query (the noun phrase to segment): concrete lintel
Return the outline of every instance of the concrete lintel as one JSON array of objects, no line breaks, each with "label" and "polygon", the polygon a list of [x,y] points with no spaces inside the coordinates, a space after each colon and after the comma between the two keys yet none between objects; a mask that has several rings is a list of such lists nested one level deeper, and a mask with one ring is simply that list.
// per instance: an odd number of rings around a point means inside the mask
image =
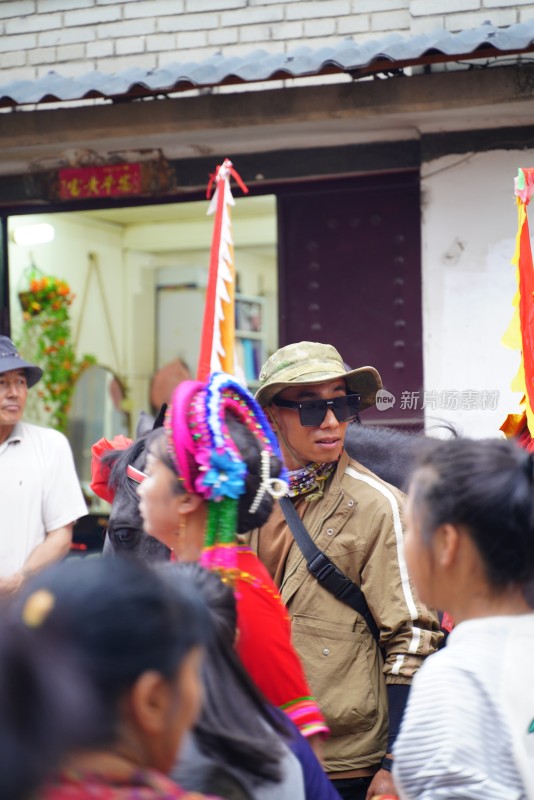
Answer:
[{"label": "concrete lintel", "polygon": [[514,66],[446,72],[346,83],[235,93],[216,93],[209,95],[50,110],[20,111],[0,115],[0,142],[5,156],[9,157],[5,148],[40,147],[47,143],[69,147],[80,141],[110,139],[156,137],[166,134],[182,135],[188,132],[222,129],[308,122],[352,119],[355,123],[388,115],[409,115],[485,107],[531,100],[534,95],[534,65],[515,65]]}]

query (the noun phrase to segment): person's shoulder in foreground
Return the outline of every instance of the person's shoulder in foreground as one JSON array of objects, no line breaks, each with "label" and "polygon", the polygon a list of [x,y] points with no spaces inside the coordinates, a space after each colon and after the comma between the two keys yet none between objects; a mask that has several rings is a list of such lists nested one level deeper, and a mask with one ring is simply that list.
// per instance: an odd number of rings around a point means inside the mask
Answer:
[{"label": "person's shoulder in foreground", "polygon": [[49,783],[44,791],[38,794],[36,800],[221,800],[217,796],[202,794],[195,792],[188,792],[160,773],[149,769],[139,771],[125,781],[118,777],[114,779],[108,775],[104,777],[94,773],[77,770],[66,770],[59,774],[53,782]]},{"label": "person's shoulder in foreground", "polygon": [[[521,747],[516,747],[514,729],[522,728],[526,734],[534,719],[534,693],[527,688],[523,673],[534,657],[534,613],[524,616],[491,617],[461,622],[450,634],[445,648],[428,659],[416,675],[406,711],[394,749],[395,756],[394,777],[402,798],[477,800],[482,796],[488,800],[527,799],[515,762]],[[515,698],[512,714],[527,716],[517,725],[512,722],[503,702],[510,693],[521,694],[520,702]]]},{"label": "person's shoulder in foreground", "polygon": [[438,798],[470,800],[523,800],[534,797],[534,689],[530,670],[534,655],[534,615],[525,596],[524,585],[534,577],[534,456],[521,450],[515,443],[499,439],[477,440],[457,439],[428,446],[411,479],[406,512],[407,525],[406,544],[408,567],[421,600],[446,610],[456,622],[445,649],[428,660],[416,676],[395,748],[394,774],[403,800],[428,800]]}]

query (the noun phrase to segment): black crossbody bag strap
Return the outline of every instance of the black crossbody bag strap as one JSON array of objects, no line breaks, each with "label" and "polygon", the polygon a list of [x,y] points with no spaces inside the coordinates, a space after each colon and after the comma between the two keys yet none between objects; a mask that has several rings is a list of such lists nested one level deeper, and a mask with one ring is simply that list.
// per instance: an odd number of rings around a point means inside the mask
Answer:
[{"label": "black crossbody bag strap", "polygon": [[289,527],[298,546],[306,560],[308,569],[321,585],[339,600],[352,608],[362,616],[370,630],[379,648],[380,648],[380,635],[378,627],[372,615],[362,590],[340,570],[336,567],[323,551],[315,545],[289,497],[283,497],[279,502]]}]

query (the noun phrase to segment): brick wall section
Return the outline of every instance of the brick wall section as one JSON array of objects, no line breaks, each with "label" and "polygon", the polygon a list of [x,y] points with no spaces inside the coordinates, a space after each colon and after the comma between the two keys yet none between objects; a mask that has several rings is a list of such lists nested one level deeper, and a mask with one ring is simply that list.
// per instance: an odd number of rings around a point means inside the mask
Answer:
[{"label": "brick wall section", "polygon": [[94,69],[110,74],[136,65],[149,70],[174,62],[199,61],[219,52],[226,56],[241,56],[259,48],[274,52],[287,51],[303,45],[317,47],[335,43],[347,36],[362,42],[396,32],[408,36],[431,31],[439,27],[454,31],[475,27],[488,20],[496,25],[503,26],[534,19],[534,0],[362,0],[179,0],[56,0],[0,0],[0,84],[13,80],[38,78],[53,69],[66,76],[77,76]]}]

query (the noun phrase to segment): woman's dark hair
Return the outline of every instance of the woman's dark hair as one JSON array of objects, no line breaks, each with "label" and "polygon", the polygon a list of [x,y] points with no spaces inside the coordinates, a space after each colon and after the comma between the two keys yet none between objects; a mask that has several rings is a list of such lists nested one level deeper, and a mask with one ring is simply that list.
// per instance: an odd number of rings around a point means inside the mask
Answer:
[{"label": "woman's dark hair", "polygon": [[[236,770],[238,774],[246,772],[253,781],[266,780],[276,782],[281,778],[280,761],[283,751],[279,735],[287,736],[287,730],[268,712],[268,702],[253,683],[235,650],[237,615],[234,591],[216,575],[193,563],[160,565],[160,570],[172,581],[180,583],[184,580],[194,583],[208,609],[214,631],[203,665],[205,700],[200,717],[194,729],[197,743],[202,752],[217,764]],[[182,774],[178,771],[176,777],[180,780]]]},{"label": "woman's dark hair", "polygon": [[171,455],[167,446],[167,434],[165,428],[158,428],[147,435],[146,446],[147,452],[163,463],[166,466],[175,474],[176,479],[172,487],[174,494],[183,494],[185,490],[183,484],[179,479],[179,473],[176,465]]},{"label": "woman's dark hair", "polygon": [[53,598],[53,606],[36,633],[54,634],[67,640],[76,652],[83,672],[90,676],[100,708],[101,719],[98,735],[86,743],[87,748],[113,742],[117,731],[119,700],[146,670],[156,670],[170,680],[191,649],[206,642],[209,618],[201,599],[193,586],[185,579],[172,585],[162,579],[154,569],[135,559],[117,557],[112,559],[100,558],[72,559],[45,570],[30,581],[16,602],[22,609],[30,594],[44,588]]},{"label": "woman's dark hair", "polygon": [[93,729],[95,724],[93,696],[68,643],[59,641],[53,637],[36,636],[35,631],[19,618],[9,619],[9,611],[2,603],[0,626],[0,797],[12,800],[27,800],[42,784],[51,771],[57,768],[68,753],[81,744],[88,731]]},{"label": "woman's dark hair", "polygon": [[527,453],[512,441],[500,439],[475,440],[457,439],[428,445],[419,457],[416,471],[411,480],[412,508],[421,525],[424,538],[428,541],[437,527],[447,523],[465,526],[473,540],[485,564],[487,577],[491,584],[501,588],[512,583],[521,584],[534,577],[534,456]]},{"label": "woman's dark hair", "polygon": [[[244,494],[240,496],[238,506],[237,533],[245,533],[263,525],[270,516],[274,502],[273,498],[269,493],[265,492],[256,511],[251,514],[249,510],[257,494],[261,481],[261,455],[262,449],[259,441],[249,430],[249,429],[232,415],[227,414],[226,420],[229,432],[240,453],[247,468]],[[276,478],[280,475],[283,466],[281,461],[274,456],[270,456],[270,478]]]},{"label": "woman's dark hair", "polygon": [[[263,525],[270,516],[273,506],[273,498],[269,493],[265,492],[255,512],[251,514],[249,510],[255,498],[261,482],[261,446],[257,438],[232,413],[227,413],[226,418],[227,426],[231,436],[239,451],[247,469],[244,494],[240,496],[238,503],[237,533],[245,533]],[[163,429],[158,429],[149,434],[147,441],[147,450],[161,461],[178,476],[177,466],[169,452],[166,443],[166,435]],[[282,470],[282,462],[274,456],[270,456],[270,478],[277,478]],[[177,494],[184,493],[183,485],[177,480],[173,489]]]}]

